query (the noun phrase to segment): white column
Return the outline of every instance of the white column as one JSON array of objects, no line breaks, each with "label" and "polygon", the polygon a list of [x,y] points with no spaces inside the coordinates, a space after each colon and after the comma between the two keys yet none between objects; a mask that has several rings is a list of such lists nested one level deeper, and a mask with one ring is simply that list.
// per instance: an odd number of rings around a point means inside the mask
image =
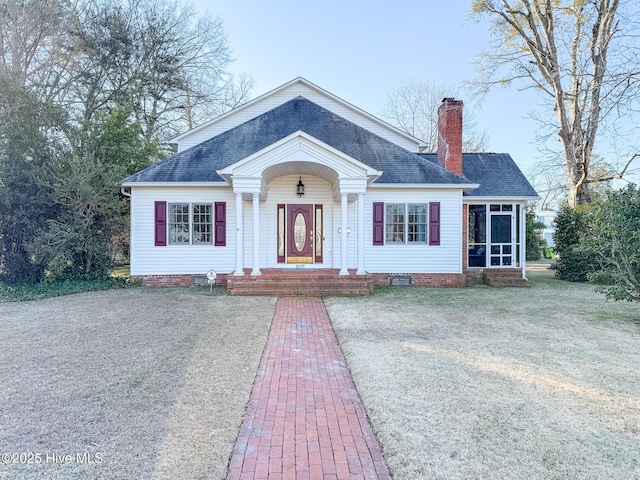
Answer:
[{"label": "white column", "polygon": [[364,237],[364,193],[358,193],[357,204],[357,251],[358,249],[357,258],[357,275],[363,275],[366,273],[364,267],[364,244],[365,246]]},{"label": "white column", "polygon": [[348,275],[348,258],[347,254],[348,244],[348,224],[347,217],[348,213],[347,194],[342,192],[341,197],[341,262],[341,267],[339,273],[341,275]]},{"label": "white column", "polygon": [[260,240],[259,204],[259,193],[254,193],[253,196],[253,263],[253,267],[251,275],[259,275],[261,274],[259,266],[260,254],[259,250]]},{"label": "white column", "polygon": [[244,275],[243,264],[243,214],[242,210],[243,208],[242,193],[236,193],[235,196],[236,220],[236,234],[235,238],[236,248],[236,269],[233,275],[239,276]]},{"label": "white column", "polygon": [[526,203],[520,206],[520,263],[522,270],[522,278],[526,280],[526,207],[527,207]]}]

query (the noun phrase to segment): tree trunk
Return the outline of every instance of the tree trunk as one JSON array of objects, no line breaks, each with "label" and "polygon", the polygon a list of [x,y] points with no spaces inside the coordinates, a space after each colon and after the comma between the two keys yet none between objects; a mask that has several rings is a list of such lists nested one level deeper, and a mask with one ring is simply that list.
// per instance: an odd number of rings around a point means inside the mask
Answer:
[{"label": "tree trunk", "polygon": [[580,184],[576,184],[571,181],[569,185],[569,190],[568,203],[571,207],[575,207],[590,202],[591,198],[590,192],[588,188],[588,184],[584,183]]},{"label": "tree trunk", "polygon": [[[568,204],[573,207],[590,202],[591,198],[587,181],[589,169],[589,158],[585,154],[585,149],[582,136],[580,131],[570,130],[566,127],[561,130],[559,135],[564,148],[565,163],[569,189]],[[588,153],[590,158],[590,151]]]}]

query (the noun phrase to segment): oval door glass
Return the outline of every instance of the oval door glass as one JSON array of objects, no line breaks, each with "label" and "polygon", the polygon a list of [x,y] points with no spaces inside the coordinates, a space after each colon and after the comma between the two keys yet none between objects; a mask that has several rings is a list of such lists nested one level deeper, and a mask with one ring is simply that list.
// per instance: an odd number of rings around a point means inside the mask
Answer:
[{"label": "oval door glass", "polygon": [[300,253],[304,249],[306,242],[306,238],[307,234],[306,223],[303,213],[298,213],[295,220],[294,225],[294,239],[296,248]]}]

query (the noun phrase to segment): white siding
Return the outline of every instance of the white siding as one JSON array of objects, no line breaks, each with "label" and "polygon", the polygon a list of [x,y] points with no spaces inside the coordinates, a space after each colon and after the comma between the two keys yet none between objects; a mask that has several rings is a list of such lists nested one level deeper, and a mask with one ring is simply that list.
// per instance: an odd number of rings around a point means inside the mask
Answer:
[{"label": "white siding", "polygon": [[[460,191],[440,190],[372,189],[367,192],[365,204],[365,270],[370,273],[462,273],[462,195]],[[397,244],[373,245],[373,202],[398,203],[419,203],[440,202],[440,246]]]},{"label": "white siding", "polygon": [[[235,250],[234,246],[235,234],[235,201],[231,187],[133,187],[131,199],[131,275],[171,274],[205,274],[211,267],[220,273],[231,273],[235,267]],[[169,203],[204,203],[227,202],[226,213],[226,246],[202,245],[179,245],[155,246],[155,228],[154,201],[165,201]]]},{"label": "white siding", "polygon": [[[235,269],[235,197],[230,187],[133,187],[131,201],[131,275],[169,274],[205,274],[211,267],[220,273],[232,273]],[[365,270],[371,273],[462,273],[462,196],[460,191],[442,190],[370,189],[365,196],[364,218]],[[283,264],[277,264],[277,205],[291,203],[322,204],[324,216],[324,262],[308,268],[340,268],[340,202],[333,201],[331,184],[322,178],[302,175],[302,180],[305,185],[305,195],[300,199],[294,190],[300,176],[290,175],[277,178],[269,184],[268,199],[260,202],[260,268],[282,268]],[[165,201],[169,203],[202,203],[227,202],[226,217],[226,246],[218,247],[211,245],[169,245],[160,248],[154,245],[154,201]],[[418,203],[441,202],[441,245],[395,245],[373,246],[373,202],[398,203]],[[252,201],[243,201],[244,245],[244,268],[252,268],[253,251],[252,232]],[[357,211],[355,202],[348,202],[348,222],[351,232],[348,237],[348,267],[354,269],[357,263]]]},{"label": "white siding", "polygon": [[186,134],[178,143],[178,152],[188,149],[223,132],[242,124],[298,96],[302,96],[322,107],[368,130],[373,133],[394,143],[410,151],[417,152],[418,143],[396,132],[391,128],[370,119],[312,88],[301,83],[295,83],[290,86],[257,102],[230,114],[224,118],[209,125],[204,126],[190,134]]}]

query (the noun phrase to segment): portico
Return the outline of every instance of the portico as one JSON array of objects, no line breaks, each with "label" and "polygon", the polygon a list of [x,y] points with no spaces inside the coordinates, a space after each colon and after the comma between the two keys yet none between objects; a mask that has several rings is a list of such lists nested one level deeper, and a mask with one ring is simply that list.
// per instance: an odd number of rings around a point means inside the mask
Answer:
[{"label": "portico", "polygon": [[[364,220],[364,202],[367,189],[382,173],[350,157],[304,132],[298,131],[274,144],[217,172],[233,189],[235,200],[236,252],[234,277],[245,275],[245,267],[250,266],[252,276],[261,275],[261,269],[277,266],[293,268],[310,263],[315,268],[339,268],[339,275],[348,275],[350,265],[355,265],[358,274],[365,274],[364,255],[365,243]],[[298,194],[294,180],[304,178],[312,181],[317,193],[308,186],[304,199]],[[285,254],[310,249],[312,255],[300,256]],[[250,219],[245,219],[245,202],[251,202]],[[307,205],[314,210],[312,215],[307,215],[300,205]],[[300,211],[297,217],[288,215],[296,205]],[[333,255],[327,257],[321,253],[329,249]],[[277,204],[270,200],[270,196],[277,197]],[[355,258],[350,258],[349,251],[355,251]],[[276,252],[263,250],[275,247]],[[286,178],[292,180],[288,183],[281,181]],[[247,244],[251,251],[244,251]],[[277,240],[272,241],[275,233]]]}]

